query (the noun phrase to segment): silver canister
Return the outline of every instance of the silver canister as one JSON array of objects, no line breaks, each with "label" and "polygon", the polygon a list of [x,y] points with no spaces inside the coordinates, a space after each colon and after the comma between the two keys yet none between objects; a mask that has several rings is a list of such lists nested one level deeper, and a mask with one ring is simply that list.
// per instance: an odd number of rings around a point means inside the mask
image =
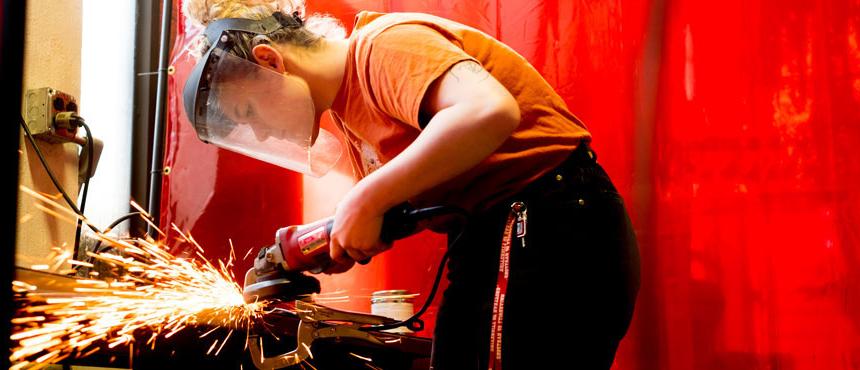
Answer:
[{"label": "silver canister", "polygon": [[[371,303],[371,314],[391,318],[400,321],[407,320],[414,314],[413,299],[416,295],[410,293],[406,290],[385,290],[372,292]],[[406,334],[413,332],[405,327],[400,327],[395,329],[385,330],[388,332]]]}]

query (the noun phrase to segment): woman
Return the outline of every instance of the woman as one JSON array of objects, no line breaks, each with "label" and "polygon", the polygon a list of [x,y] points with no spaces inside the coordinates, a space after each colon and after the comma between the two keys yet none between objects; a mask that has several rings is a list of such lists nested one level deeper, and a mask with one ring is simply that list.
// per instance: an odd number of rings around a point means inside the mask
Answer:
[{"label": "woman", "polygon": [[[378,240],[384,212],[406,200],[417,206],[450,205],[466,209],[471,215],[465,230],[450,239],[449,283],[437,318],[432,361],[433,369],[540,368],[608,369],[630,321],[639,283],[639,265],[636,241],[623,202],[588,145],[592,136],[538,72],[513,50],[480,31],[442,18],[416,13],[387,14],[359,12],[350,38],[323,37],[313,27],[332,23],[317,15],[304,20],[294,5],[283,1],[188,1],[185,15],[208,27],[208,51],[196,69],[206,88],[194,85],[185,109],[203,140],[302,172],[318,174],[331,165],[328,154],[332,139],[319,126],[320,116],[328,110],[344,136],[357,183],[338,205],[331,239],[331,257],[339,264],[328,272],[345,272],[355,263],[391,248]],[[259,25],[225,26],[224,18],[260,20]]]}]

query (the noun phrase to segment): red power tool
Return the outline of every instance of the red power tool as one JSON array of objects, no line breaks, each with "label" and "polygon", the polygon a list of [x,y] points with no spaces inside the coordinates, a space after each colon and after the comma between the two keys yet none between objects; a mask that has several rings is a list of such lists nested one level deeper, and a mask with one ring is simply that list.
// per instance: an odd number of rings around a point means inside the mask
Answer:
[{"label": "red power tool", "polygon": [[[261,248],[254,261],[254,267],[248,270],[245,276],[243,293],[244,299],[248,302],[274,298],[291,299],[305,294],[316,293],[320,291],[319,281],[313,277],[302,274],[301,271],[321,272],[331,265],[330,252],[330,236],[334,221],[333,216],[309,224],[288,226],[277,230],[274,244]],[[384,215],[380,238],[384,242],[389,243],[417,233],[428,228],[432,229],[448,221],[452,211],[452,207],[435,207],[415,209],[407,204],[403,204],[390,210]],[[359,261],[365,265],[368,261]]]}]

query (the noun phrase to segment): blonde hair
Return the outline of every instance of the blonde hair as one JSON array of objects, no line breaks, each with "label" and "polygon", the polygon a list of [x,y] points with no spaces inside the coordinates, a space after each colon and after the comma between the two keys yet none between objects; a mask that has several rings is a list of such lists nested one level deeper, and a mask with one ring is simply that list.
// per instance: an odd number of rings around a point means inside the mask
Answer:
[{"label": "blonde hair", "polygon": [[234,18],[263,19],[278,11],[287,14],[297,13],[304,19],[306,29],[322,37],[333,39],[340,39],[345,38],[345,30],[340,22],[335,18],[327,14],[313,14],[307,17],[305,13],[306,7],[304,0],[186,0],[183,5],[183,12],[186,18],[196,25],[205,27],[211,21],[222,18]]}]

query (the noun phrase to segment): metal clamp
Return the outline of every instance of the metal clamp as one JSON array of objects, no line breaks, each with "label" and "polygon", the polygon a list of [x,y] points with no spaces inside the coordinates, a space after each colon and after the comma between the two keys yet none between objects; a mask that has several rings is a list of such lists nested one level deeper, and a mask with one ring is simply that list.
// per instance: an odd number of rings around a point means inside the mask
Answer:
[{"label": "metal clamp", "polygon": [[[385,344],[372,333],[360,330],[361,326],[387,324],[397,321],[386,317],[338,310],[308,302],[295,300],[296,311],[300,321],[298,328],[296,349],[283,354],[271,357],[264,357],[262,338],[258,335],[252,335],[249,341],[250,354],[255,365],[259,369],[278,369],[299,364],[311,356],[310,347],[314,340],[324,338],[354,338],[381,345]],[[337,321],[339,324],[330,324],[325,321]]]}]

